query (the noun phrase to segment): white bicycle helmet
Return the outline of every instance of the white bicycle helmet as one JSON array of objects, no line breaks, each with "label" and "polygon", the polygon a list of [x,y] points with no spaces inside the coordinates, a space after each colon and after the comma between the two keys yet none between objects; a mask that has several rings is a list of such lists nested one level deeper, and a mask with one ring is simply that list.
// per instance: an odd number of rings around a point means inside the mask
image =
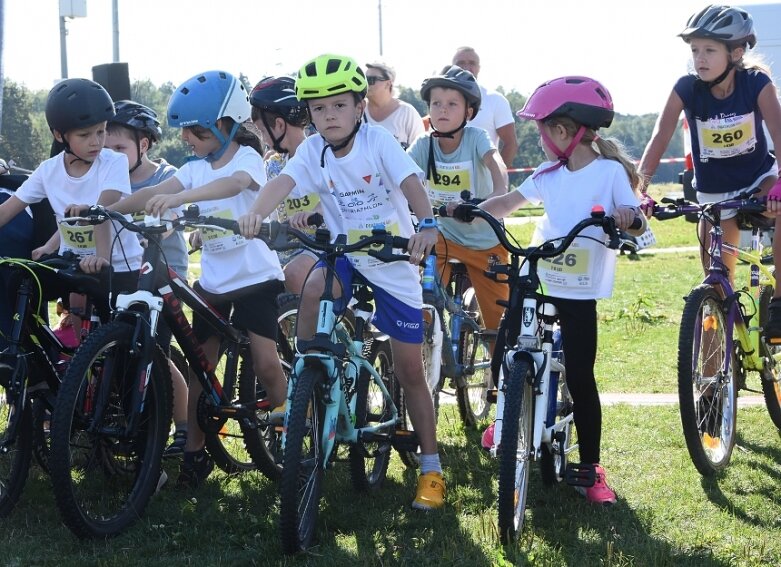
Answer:
[{"label": "white bicycle helmet", "polygon": [[722,5],[710,5],[690,17],[685,28],[679,35],[684,41],[688,42],[693,38],[711,39],[721,41],[731,46],[743,46],[747,44],[750,49],[756,45],[756,37],[752,18],[749,13],[740,8]]}]

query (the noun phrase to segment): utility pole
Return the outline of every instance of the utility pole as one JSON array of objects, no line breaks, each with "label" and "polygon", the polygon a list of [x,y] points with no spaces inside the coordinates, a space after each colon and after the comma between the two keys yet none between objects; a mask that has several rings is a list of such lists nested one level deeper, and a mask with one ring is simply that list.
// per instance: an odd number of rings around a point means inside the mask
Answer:
[{"label": "utility pole", "polygon": [[86,17],[86,0],[59,0],[59,7],[60,46],[61,54],[61,79],[68,79],[67,52],[67,43],[66,39],[67,33],[66,18]]},{"label": "utility pole", "polygon": [[382,13],[382,0],[378,0],[378,10],[379,32],[379,54],[382,58],[383,54],[383,36]]},{"label": "utility pole", "polygon": [[118,4],[118,0],[112,0],[112,9],[113,43],[113,62],[116,63],[120,61],[119,56],[119,23]]}]

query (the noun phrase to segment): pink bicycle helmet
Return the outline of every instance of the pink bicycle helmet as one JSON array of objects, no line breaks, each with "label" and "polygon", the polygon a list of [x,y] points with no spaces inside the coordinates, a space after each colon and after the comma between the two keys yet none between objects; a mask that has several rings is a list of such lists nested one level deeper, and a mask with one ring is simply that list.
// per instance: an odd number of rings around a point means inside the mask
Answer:
[{"label": "pink bicycle helmet", "polygon": [[612,122],[614,115],[612,97],[606,88],[596,80],[587,77],[577,76],[567,76],[548,81],[539,86],[529,98],[521,111],[517,112],[517,116],[522,119],[540,121],[561,116],[567,116],[577,123],[595,130],[601,127],[609,127]]}]

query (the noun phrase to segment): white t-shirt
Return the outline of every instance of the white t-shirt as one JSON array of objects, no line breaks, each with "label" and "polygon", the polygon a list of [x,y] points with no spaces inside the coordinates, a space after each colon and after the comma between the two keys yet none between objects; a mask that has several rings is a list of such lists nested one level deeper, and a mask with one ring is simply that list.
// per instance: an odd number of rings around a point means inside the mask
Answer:
[{"label": "white t-shirt", "polygon": [[[97,204],[102,192],[106,190],[116,190],[125,196],[131,194],[127,158],[124,154],[103,148],[87,172],[81,177],[72,177],[66,172],[64,160],[70,155],[63,152],[43,162],[16,191],[16,197],[28,204],[37,203],[47,197],[58,221],[62,220],[67,206],[73,204]],[[125,272],[140,269],[143,250],[135,234],[112,222],[111,263],[116,272]],[[59,224],[60,238],[59,254],[69,251],[82,255],[95,254],[96,246],[94,235],[95,226],[74,226],[67,224]]]},{"label": "white t-shirt", "polygon": [[481,95],[481,105],[477,114],[474,119],[468,122],[469,126],[483,129],[487,131],[493,144],[498,147],[498,142],[499,138],[497,130],[505,125],[514,123],[514,118],[508,101],[501,93],[494,91],[489,91],[480,85]]},{"label": "white t-shirt", "polygon": [[[607,215],[611,215],[618,206],[639,206],[638,198],[632,190],[625,170],[619,162],[599,157],[582,169],[571,171],[564,166],[536,177],[530,176],[516,189],[533,204],[544,203],[545,213],[538,223],[532,240],[536,244],[554,238],[565,236],[578,222],[589,217],[593,206],[601,205]],[[546,294],[555,297],[574,299],[597,299],[611,296],[615,274],[616,252],[590,239],[581,237],[575,239],[572,246],[559,257],[538,262],[538,272]],[[607,242],[608,238],[600,227],[589,227],[580,234],[591,237],[601,242]],[[538,170],[551,166],[551,161],[538,166]]]},{"label": "white t-shirt", "polygon": [[381,126],[388,130],[406,150],[413,143],[415,139],[425,131],[422,118],[415,108],[410,104],[400,100],[399,105],[388,117],[381,121],[376,120],[371,116],[368,105],[366,109],[365,115],[369,124]]},{"label": "white t-shirt", "polygon": [[[202,229],[203,244],[201,285],[208,293],[221,294],[273,279],[284,280],[277,255],[258,239],[248,240],[230,231]],[[175,176],[186,190],[198,188],[212,181],[229,176],[238,171],[244,171],[257,183],[262,186],[267,182],[262,157],[251,147],[241,146],[233,158],[226,165],[215,169],[207,160],[197,160],[188,162],[176,172]],[[233,197],[198,202],[201,214],[236,220],[243,214],[249,211],[258,193],[250,189],[245,189]]]},{"label": "white t-shirt", "polygon": [[[325,154],[325,168],[319,165],[325,142],[319,134],[307,138],[288,162],[282,173],[292,178],[296,185],[308,190],[315,190],[320,194],[325,222],[334,238],[339,234],[346,234],[349,242],[355,242],[359,237],[370,233],[374,226],[383,224],[390,233],[407,238],[414,233],[409,206],[400,188],[401,182],[411,175],[416,175],[422,182],[424,174],[390,133],[382,127],[363,124],[356,135],[349,154],[337,159],[329,148]],[[388,291],[408,305],[419,307],[421,294],[418,269],[407,262],[383,263],[364,254],[349,254],[350,262],[373,283]]]}]

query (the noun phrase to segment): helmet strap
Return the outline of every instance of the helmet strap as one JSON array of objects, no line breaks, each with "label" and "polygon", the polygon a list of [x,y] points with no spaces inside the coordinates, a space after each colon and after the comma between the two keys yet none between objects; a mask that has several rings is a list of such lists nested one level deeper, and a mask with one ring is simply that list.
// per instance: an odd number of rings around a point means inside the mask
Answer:
[{"label": "helmet strap", "polygon": [[552,141],[543,128],[538,129],[545,144],[551,151],[557,155],[557,162],[546,168],[535,173],[533,178],[548,172],[553,171],[568,164],[569,158],[577,145],[579,144],[586,131],[586,127],[581,125],[570,143],[564,151],[561,151]]},{"label": "helmet strap", "polygon": [[455,129],[448,132],[439,132],[434,126],[432,121],[431,125],[432,133],[432,137],[454,138],[456,133],[463,129],[467,124],[468,120],[465,114],[464,120],[460,123],[462,124]]},{"label": "helmet strap", "polygon": [[[271,138],[274,151],[280,154],[287,154],[289,151],[281,147],[281,143],[284,139],[286,134],[287,126],[287,122],[283,120],[285,124],[285,129],[283,133],[279,138],[275,137],[272,131],[271,126],[268,121],[265,112],[261,111],[261,119],[266,130]],[[273,121],[276,122],[276,116]]]},{"label": "helmet strap", "polygon": [[241,124],[235,121],[227,137],[226,138],[216,126],[211,126],[210,130],[221,143],[221,147],[215,152],[209,153],[204,159],[209,162],[214,162],[220,159],[228,148],[239,128]]},{"label": "helmet strap", "polygon": [[363,122],[363,114],[356,121],[355,126],[349,136],[342,142],[336,145],[330,144],[327,140],[321,154],[320,167],[324,169],[325,163],[325,154],[327,149],[330,147],[333,153],[347,147],[358,132]]},{"label": "helmet strap", "polygon": [[135,164],[129,169],[129,174],[131,174],[136,170],[142,165],[141,153],[140,144],[140,137],[138,131],[134,129],[134,135],[137,152],[137,160]]}]

